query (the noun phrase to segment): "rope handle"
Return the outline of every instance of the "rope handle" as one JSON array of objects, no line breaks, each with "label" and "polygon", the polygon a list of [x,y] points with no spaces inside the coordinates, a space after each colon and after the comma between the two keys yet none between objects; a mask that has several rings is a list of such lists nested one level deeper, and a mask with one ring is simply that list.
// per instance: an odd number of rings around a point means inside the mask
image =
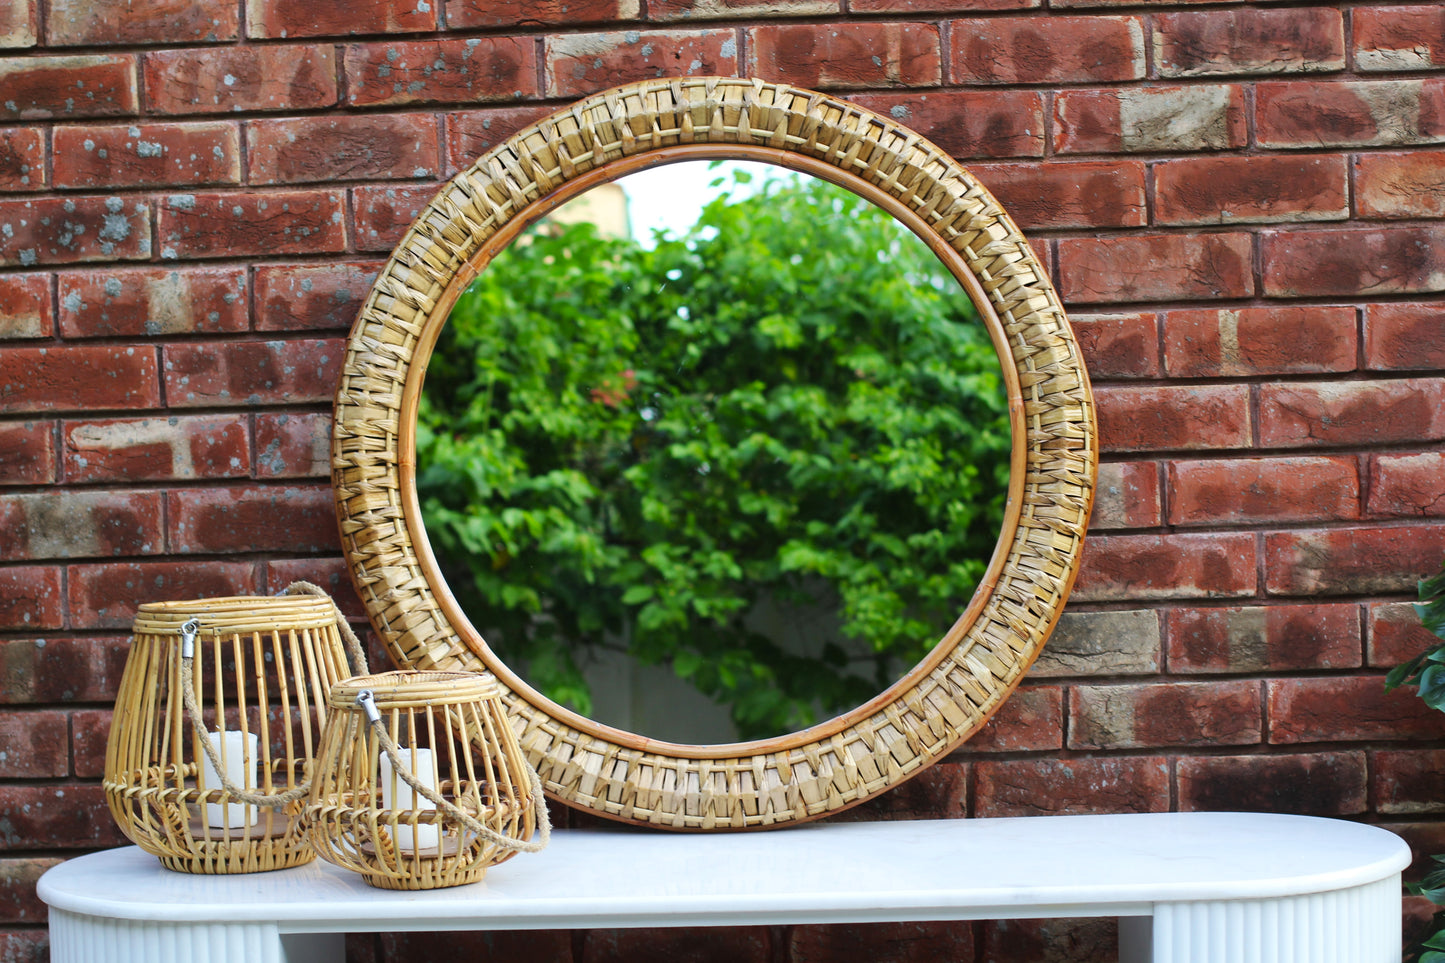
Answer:
[{"label": "rope handle", "polygon": [[331,602],[339,632],[343,639],[350,669],[353,676],[369,674],[368,661],[360,641],[333,598],[321,587],[307,581],[299,580],[291,583],[280,594],[284,596],[309,595],[324,598]]},{"label": "rope handle", "polygon": [[259,793],[236,786],[228,776],[219,752],[204,727],[194,688],[193,667],[195,644],[200,628],[200,618],[192,617],[181,625],[182,650],[181,665],[182,696],[185,713],[199,742],[211,763],[225,792],[241,802],[268,808],[281,808],[299,800],[309,793],[312,779],[306,778],[301,784],[283,792],[268,794]]},{"label": "rope handle", "polygon": [[362,708],[392,766],[393,770],[410,788],[471,831],[503,848],[516,852],[531,853],[539,852],[549,844],[551,827],[540,778],[534,767],[523,760],[529,783],[529,801],[537,817],[537,837],[531,840],[522,840],[507,836],[489,827],[419,780],[401,758],[400,749],[387,731],[371,690],[363,690],[355,697],[355,703]]}]

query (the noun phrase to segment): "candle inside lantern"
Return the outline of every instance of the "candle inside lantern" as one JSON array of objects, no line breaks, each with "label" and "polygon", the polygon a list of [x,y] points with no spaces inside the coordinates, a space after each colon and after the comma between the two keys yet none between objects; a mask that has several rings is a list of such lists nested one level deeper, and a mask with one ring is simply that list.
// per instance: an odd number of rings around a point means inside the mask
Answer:
[{"label": "candle inside lantern", "polygon": [[[383,753],[380,759],[380,766],[383,795],[383,807],[398,814],[395,843],[400,850],[418,852],[438,849],[441,826],[434,824],[409,825],[408,811],[435,811],[435,804],[413,790],[393,768],[389,757]],[[412,749],[402,746],[399,750],[402,761],[409,767],[416,781],[435,792],[439,787],[437,760],[433,750],[418,748]]]},{"label": "candle inside lantern", "polygon": [[[233,785],[249,791],[256,788],[256,760],[258,756],[258,734],[225,730],[221,732],[207,732],[206,737],[219,753],[228,779]],[[255,823],[257,816],[257,806],[241,803],[206,803],[207,826],[227,829],[244,828]],[[221,789],[223,784],[208,754],[202,753],[200,760],[203,766],[201,788],[205,790]]]}]

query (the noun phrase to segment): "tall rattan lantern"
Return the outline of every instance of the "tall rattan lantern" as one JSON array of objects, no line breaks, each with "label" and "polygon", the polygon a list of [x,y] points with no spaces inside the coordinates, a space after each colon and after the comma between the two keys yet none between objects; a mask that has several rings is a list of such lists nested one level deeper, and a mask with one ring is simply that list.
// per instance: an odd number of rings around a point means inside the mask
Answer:
[{"label": "tall rattan lantern", "polygon": [[124,834],[171,869],[195,873],[241,873],[274,870],[309,862],[315,855],[306,842],[299,818],[331,685],[351,674],[343,639],[360,671],[366,666],[358,644],[331,599],[307,593],[321,591],[300,582],[281,597],[237,597],[141,604],[134,622],[134,637],[121,684],[107,750],[104,787],[109,807]]},{"label": "tall rattan lantern", "polygon": [[452,886],[481,880],[488,868],[520,852],[536,852],[546,845],[551,831],[539,778],[524,757],[501,702],[496,680],[482,673],[400,671],[350,679],[333,687],[305,816],[313,847],[327,860],[362,874],[367,883],[384,889],[415,890]]}]

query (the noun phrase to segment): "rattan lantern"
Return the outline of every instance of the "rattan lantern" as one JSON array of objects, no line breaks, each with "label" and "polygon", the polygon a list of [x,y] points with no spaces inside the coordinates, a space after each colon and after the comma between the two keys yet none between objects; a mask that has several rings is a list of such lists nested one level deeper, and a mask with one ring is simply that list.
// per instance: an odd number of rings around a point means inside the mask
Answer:
[{"label": "rattan lantern", "polygon": [[140,605],[108,744],[103,786],[111,812],[126,836],[171,869],[195,873],[243,873],[297,866],[314,858],[299,820],[302,800],[309,788],[309,768],[327,709],[326,697],[333,683],[350,675],[343,638],[360,672],[366,669],[360,646],[331,600],[315,587],[298,582],[282,597],[234,597]]},{"label": "rattan lantern", "polygon": [[482,879],[488,868],[520,852],[535,852],[546,846],[551,829],[538,775],[526,761],[503,708],[495,680],[481,673],[398,671],[346,680],[333,687],[305,816],[312,845],[326,860],[360,873],[370,885],[393,890],[418,890],[460,885]]}]

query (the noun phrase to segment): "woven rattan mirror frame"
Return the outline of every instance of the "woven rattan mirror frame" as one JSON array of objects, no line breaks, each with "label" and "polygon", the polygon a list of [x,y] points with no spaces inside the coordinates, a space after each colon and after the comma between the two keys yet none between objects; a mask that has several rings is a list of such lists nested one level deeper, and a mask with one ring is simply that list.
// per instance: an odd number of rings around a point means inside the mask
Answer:
[{"label": "woven rattan mirror frame", "polygon": [[[636,83],[595,95],[522,130],[450,181],[417,218],[376,281],[351,333],[335,404],[333,478],[344,552],[370,619],[397,663],[421,669],[490,671],[498,677],[525,752],[553,797],[613,819],[675,829],[749,829],[809,820],[852,806],[918,773],[979,729],[1012,691],[1053,630],[1077,571],[1095,484],[1097,441],[1092,398],[1079,350],[1046,273],[998,202],[953,159],[913,131],[870,111],[826,95],[758,80],[691,77]],[[432,345],[457,295],[522,228],[588,187],[639,168],[691,157],[765,160],[832,180],[885,208],[929,244],[974,299],[1004,362],[1014,435],[1009,503],[998,549],[975,597],[926,660],[864,706],[808,730],[754,743],[717,746],[677,746],[602,726],[544,699],[492,654],[452,597],[431,554],[416,499],[414,430],[418,399]]]}]

